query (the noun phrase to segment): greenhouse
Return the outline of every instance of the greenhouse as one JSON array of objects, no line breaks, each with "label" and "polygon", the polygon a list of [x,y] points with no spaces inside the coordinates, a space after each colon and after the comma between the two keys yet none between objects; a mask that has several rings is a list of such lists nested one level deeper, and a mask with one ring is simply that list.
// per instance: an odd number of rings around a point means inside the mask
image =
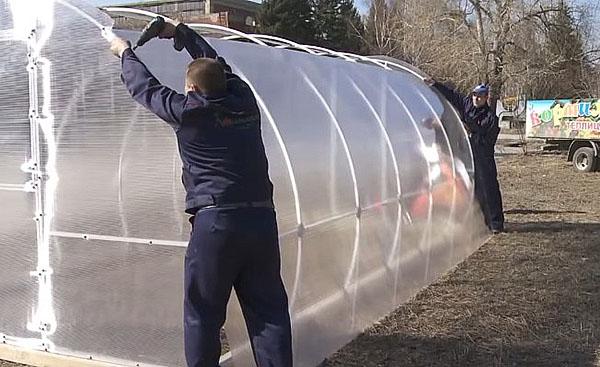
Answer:
[{"label": "greenhouse", "polygon": [[[107,40],[113,32],[134,41],[140,33],[112,28],[114,14],[149,20],[155,15],[124,9],[99,9],[77,0],[0,0],[0,76],[5,86],[0,93],[0,272],[0,337],[7,346],[128,366],[183,366],[182,299],[183,259],[190,231],[181,182],[181,167],[173,129],[132,100],[120,79],[120,61],[110,53]],[[263,137],[275,192],[283,275],[290,302],[296,366],[314,366],[476,250],[487,236],[479,210],[474,204],[472,183],[473,163],[467,136],[456,113],[444,99],[425,84],[419,72],[395,60],[371,59],[297,44],[272,37],[245,35],[231,30],[199,24],[192,26],[199,32],[211,32],[210,42],[240,76],[251,85],[261,109]],[[154,40],[135,51],[162,83],[183,92],[185,67],[191,59],[186,52],[176,52],[169,41]],[[253,366],[240,306],[232,295],[225,330],[228,346],[221,358],[223,365]]]}]

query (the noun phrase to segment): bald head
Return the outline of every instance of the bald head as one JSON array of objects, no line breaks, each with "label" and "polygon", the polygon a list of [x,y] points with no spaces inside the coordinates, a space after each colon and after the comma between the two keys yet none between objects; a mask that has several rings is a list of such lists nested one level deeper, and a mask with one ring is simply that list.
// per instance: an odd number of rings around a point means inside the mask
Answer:
[{"label": "bald head", "polygon": [[226,90],[226,78],[224,68],[217,60],[205,58],[200,58],[193,61],[188,65],[186,73],[186,92],[194,91],[199,92],[207,96],[223,94]]}]

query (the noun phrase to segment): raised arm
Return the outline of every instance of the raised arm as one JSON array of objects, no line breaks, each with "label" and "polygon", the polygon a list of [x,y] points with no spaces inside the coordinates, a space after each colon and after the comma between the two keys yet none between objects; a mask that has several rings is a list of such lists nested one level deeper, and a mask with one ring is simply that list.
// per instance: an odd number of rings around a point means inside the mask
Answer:
[{"label": "raised arm", "polygon": [[464,102],[465,96],[459,92],[439,82],[435,82],[431,85],[440,92],[460,113],[464,113]]},{"label": "raised arm", "polygon": [[181,123],[181,118],[186,99],[185,95],[180,94],[173,90],[163,85],[156,79],[142,62],[137,57],[126,42],[118,38],[112,41],[111,48],[115,54],[121,56],[122,70],[122,80],[135,101],[139,103],[168,123],[177,131]]},{"label": "raised arm", "polygon": [[183,45],[193,59],[202,58],[210,58],[214,59],[218,56],[216,51],[203,37],[183,23],[179,23],[176,27],[174,37],[176,42]]},{"label": "raised arm", "polygon": [[193,59],[202,58],[208,58],[217,59],[223,66],[226,73],[231,73],[231,67],[226,62],[224,58],[219,56],[214,48],[199,34],[183,23],[180,23],[176,26],[174,34],[175,44],[182,44]]}]

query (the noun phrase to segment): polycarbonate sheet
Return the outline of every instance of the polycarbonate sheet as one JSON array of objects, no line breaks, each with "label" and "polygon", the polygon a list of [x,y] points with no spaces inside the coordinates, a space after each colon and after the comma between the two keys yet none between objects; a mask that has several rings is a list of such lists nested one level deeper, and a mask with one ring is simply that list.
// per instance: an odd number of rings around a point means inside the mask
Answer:
[{"label": "polycarbonate sheet", "polygon": [[117,359],[171,366],[184,365],[182,331],[182,267],[186,248],[159,246],[153,246],[131,243],[100,241],[55,237],[52,242],[51,251],[52,267],[54,271],[54,303],[58,328],[51,339],[60,352],[85,356],[92,355],[94,359],[110,360]]},{"label": "polycarbonate sheet", "polygon": [[452,155],[463,162],[466,171],[473,176],[474,169],[474,165],[470,146],[466,133],[462,125],[457,123],[457,113],[446,99],[436,90],[432,89],[438,96],[444,107],[444,111],[439,118],[444,127],[445,134],[452,151]]},{"label": "polycarbonate sheet", "polygon": [[334,59],[324,65],[310,55],[296,52],[290,52],[247,44],[218,41],[213,43],[223,54],[228,56],[228,61],[240,75],[250,81],[257,92],[257,97],[265,103],[279,130],[290,157],[292,167],[295,173],[303,221],[307,225],[326,219],[330,216],[342,215],[355,210],[355,191],[349,157],[344,148],[343,136],[339,131],[339,122],[324,96],[334,94],[340,90],[332,83],[324,90],[319,90],[317,85],[331,80],[331,76],[337,68],[342,68],[347,65],[342,61]]},{"label": "polycarbonate sheet", "polygon": [[36,334],[27,330],[31,309],[37,298],[37,285],[35,279],[30,273],[36,271],[36,225],[33,219],[34,215],[34,208],[33,195],[16,191],[0,191],[0,202],[2,206],[2,215],[0,223],[0,334],[12,338],[35,338]]},{"label": "polycarbonate sheet", "polygon": [[14,52],[0,53],[0,79],[4,84],[12,88],[3,88],[0,94],[0,143],[0,188],[3,184],[22,185],[30,178],[20,168],[22,164],[28,161],[31,155],[29,113],[29,107],[27,60],[27,49],[23,42],[7,40],[0,38],[0,49],[5,50],[10,49]]},{"label": "polycarbonate sheet", "polygon": [[398,246],[403,239],[402,235],[403,227],[399,211],[399,203],[397,201],[372,208],[362,213],[360,219],[360,229],[359,246],[356,251],[353,265],[346,287],[353,295],[353,328],[360,332],[374,322],[374,315],[385,315],[399,303],[394,293],[396,269],[394,261]]},{"label": "polycarbonate sheet", "polygon": [[352,296],[343,289],[351,270],[356,231],[356,217],[350,216],[307,229],[302,239],[298,287],[292,295],[294,299],[291,309],[293,321],[293,335],[295,362],[301,366],[309,366],[318,364],[331,345],[344,345],[356,331],[352,324]]},{"label": "polycarbonate sheet", "polygon": [[[380,98],[386,96],[371,90],[363,83],[359,84],[352,79],[355,73],[349,74],[342,67],[333,72],[331,79],[322,80],[316,85],[319,90],[326,90],[327,84],[332,83],[335,87],[327,98],[327,102],[336,113],[336,117],[340,125],[341,135],[347,143],[356,177],[358,191],[360,195],[360,207],[364,208],[374,205],[378,205],[389,200],[396,200],[399,194],[397,168],[392,158],[392,152],[386,141],[387,136],[377,108],[381,105]],[[363,71],[365,79],[377,78],[379,69],[370,67]],[[370,100],[365,93],[370,93]]]},{"label": "polycarbonate sheet", "polygon": [[31,151],[29,121],[29,105],[27,59],[27,49],[24,43],[14,39],[12,30],[14,26],[9,4],[0,0],[0,77],[4,86],[0,91],[0,207],[0,293],[0,333],[3,342],[39,338],[39,334],[28,331],[28,324],[31,320],[31,310],[37,299],[37,285],[35,279],[30,273],[36,271],[36,246],[35,199],[33,194],[19,191],[31,177],[21,170],[21,165],[29,160]]},{"label": "polycarbonate sheet", "polygon": [[264,122],[262,126],[263,138],[264,143],[269,166],[269,174],[273,183],[276,183],[273,194],[276,208],[278,227],[280,234],[285,234],[296,231],[298,227],[299,202],[294,190],[292,182],[295,172],[288,164],[285,153],[277,138],[277,128],[274,124],[274,121],[267,121],[265,108],[261,108],[261,113]]},{"label": "polycarbonate sheet", "polygon": [[96,26],[79,16],[70,8],[57,4],[56,11],[61,14],[59,24],[79,30],[80,47],[68,47],[71,34],[66,32],[54,32],[45,49],[47,57],[53,61],[52,76],[52,109],[58,118],[55,127],[57,146],[57,166],[60,176],[57,192],[56,215],[52,230],[63,232],[129,237],[153,240],[169,240],[186,241],[189,233],[186,217],[181,209],[184,195],[181,185],[181,165],[172,128],[133,101],[119,79],[120,65],[107,49],[107,45]]},{"label": "polycarbonate sheet", "polygon": [[[450,106],[412,75],[363,64],[238,42],[209,40],[254,90],[261,110],[265,146],[269,160],[281,238],[282,274],[289,296],[293,327],[296,366],[313,366],[476,249],[482,239],[480,214],[472,209],[471,157],[464,131]],[[49,78],[37,80],[38,89],[51,88],[49,103],[54,118],[52,135],[40,138],[43,165],[56,162],[57,190],[45,185],[42,191],[56,200],[44,201],[45,209],[52,211],[50,259],[53,283],[51,301],[57,328],[49,337],[55,351],[97,359],[174,366],[183,365],[181,320],[183,247],[189,236],[188,216],[183,213],[184,195],[180,179],[181,168],[172,128],[132,101],[119,79],[119,60],[111,55],[99,29],[112,23],[106,15],[78,1],[57,1],[52,11],[37,17],[53,19],[52,33],[40,53],[50,61]],[[162,82],[181,92],[185,66],[191,60],[186,52],[176,53],[170,41],[153,40],[136,52]],[[236,367],[253,365],[242,317],[234,299],[228,316],[227,335]],[[28,133],[29,88],[27,75],[9,81],[22,91],[11,110]],[[23,53],[25,43],[2,40],[8,58]],[[17,253],[24,258],[34,258],[37,250],[35,235]],[[433,120],[442,122],[442,134],[425,123]],[[1,157],[0,164],[9,167],[23,163]],[[33,298],[30,305],[7,305],[28,310],[37,303]],[[134,41],[139,33],[118,32]],[[6,19],[6,0],[2,0],[2,19]],[[28,153],[31,146],[16,144]],[[9,140],[3,130],[0,139]],[[154,246],[141,244],[153,240]]]}]

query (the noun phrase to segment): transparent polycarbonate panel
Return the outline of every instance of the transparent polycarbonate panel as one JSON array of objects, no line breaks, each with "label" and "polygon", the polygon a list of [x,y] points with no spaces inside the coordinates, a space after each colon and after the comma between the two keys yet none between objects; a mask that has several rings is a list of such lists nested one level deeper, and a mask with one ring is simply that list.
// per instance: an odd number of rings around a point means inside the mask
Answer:
[{"label": "transparent polycarbonate panel", "polygon": [[328,350],[333,345],[341,345],[350,340],[356,331],[353,325],[353,297],[345,287],[351,271],[356,234],[357,221],[355,216],[350,216],[307,229],[302,239],[299,273],[299,285],[295,293],[294,302],[291,306],[293,325],[293,336],[295,359],[296,364],[302,366],[315,366],[325,356],[332,352]]},{"label": "transparent polycarbonate panel", "polygon": [[161,246],[150,246],[132,243],[100,241],[54,237],[51,246],[52,267],[54,271],[53,284],[54,302],[57,324],[57,331],[51,338],[60,352],[90,355],[95,359],[108,359],[113,358],[169,366],[184,365],[182,347],[183,343],[181,328],[182,319],[183,267],[185,248]]},{"label": "transparent polycarbonate panel", "polygon": [[418,128],[418,123],[413,117],[412,107],[401,100],[396,91],[389,87],[384,90],[385,96],[382,100],[382,108],[381,118],[388,134],[398,167],[400,173],[399,178],[402,197],[402,209],[406,216],[413,217],[416,209],[421,214],[422,206],[413,204],[416,199],[423,196],[428,197],[429,193],[429,183],[430,179],[429,164],[423,153],[428,148]]},{"label": "transparent polycarbonate panel", "polygon": [[[399,195],[398,172],[391,148],[387,143],[387,134],[378,110],[381,105],[381,99],[386,97],[378,89],[372,88],[368,84],[354,81],[354,74],[346,73],[344,68],[339,68],[332,72],[330,80],[319,81],[316,85],[318,89],[323,90],[332,89],[326,99],[335,112],[341,127],[341,133],[347,143],[355,171],[360,197],[360,206],[364,208],[374,205],[378,205],[389,200],[397,200]],[[381,71],[376,68],[366,68],[363,72],[365,80],[376,78]]]},{"label": "transparent polycarbonate panel", "polygon": [[[336,69],[347,65],[342,61],[333,59],[326,63],[322,63],[320,58],[297,52],[290,52],[248,44],[218,41],[212,43],[227,57],[229,62],[244,78],[248,79],[257,91],[257,97],[264,101],[279,130],[290,157],[297,183],[303,220],[307,225],[324,220],[331,216],[341,215],[355,210],[354,187],[349,158],[344,148],[343,137],[338,128],[341,124],[325,97],[334,94],[340,90],[331,82]],[[325,85],[327,89],[319,90],[317,84],[321,87]]]},{"label": "transparent polycarbonate panel", "polygon": [[60,177],[57,193],[56,216],[53,227],[55,231],[140,238],[145,239],[186,241],[189,234],[189,226],[183,213],[184,194],[181,185],[181,167],[173,129],[133,101],[119,80],[120,68],[119,61],[106,50],[107,43],[100,36],[100,32],[95,25],[75,14],[71,8],[57,4],[56,11],[63,15],[56,26],[67,26],[79,30],[80,46],[67,47],[71,33],[54,31],[45,49],[47,57],[53,61],[52,76],[52,110],[56,117],[55,132],[57,143],[57,167]]},{"label": "transparent polycarbonate panel", "polygon": [[[450,145],[453,157],[462,161],[467,171],[472,175],[474,170],[471,150],[466,135],[466,133],[459,120],[457,113],[451,105],[437,90],[431,89],[436,94],[443,105],[443,111],[441,115],[438,115],[441,123],[443,124],[446,137]],[[431,103],[436,100],[424,93],[424,98]]]},{"label": "transparent polycarbonate panel", "polygon": [[267,123],[266,112],[265,108],[261,108],[261,113],[263,117],[263,123],[262,127],[264,144],[269,163],[269,173],[271,180],[274,184],[274,201],[276,209],[279,233],[282,234],[293,232],[298,228],[298,222],[297,215],[299,211],[300,204],[297,200],[292,183],[293,174],[295,173],[291,166],[288,166],[285,154],[277,138],[277,127],[271,122]]},{"label": "transparent polycarbonate panel", "polygon": [[360,218],[360,245],[356,250],[352,270],[347,281],[346,288],[354,295],[353,304],[353,326],[359,333],[371,324],[381,315],[385,315],[399,303],[394,292],[395,264],[403,239],[403,225],[401,221],[398,202],[396,201],[391,203],[375,207],[363,212]]},{"label": "transparent polycarbonate panel", "polygon": [[4,85],[9,87],[5,87],[0,90],[0,134],[0,180],[0,188],[3,184],[22,185],[30,178],[20,168],[23,163],[27,162],[31,155],[29,113],[28,74],[26,67],[28,62],[27,57],[27,50],[25,42],[0,39],[0,50],[11,50],[15,52],[0,52],[0,79]]},{"label": "transparent polycarbonate panel", "polygon": [[36,225],[33,219],[35,210],[33,194],[28,194],[16,191],[0,191],[0,202],[2,206],[2,214],[0,221],[0,333],[9,337],[26,338],[34,338],[40,335],[27,331],[27,324],[30,319],[31,310],[37,298],[37,280],[29,274],[37,269],[36,232]]}]

